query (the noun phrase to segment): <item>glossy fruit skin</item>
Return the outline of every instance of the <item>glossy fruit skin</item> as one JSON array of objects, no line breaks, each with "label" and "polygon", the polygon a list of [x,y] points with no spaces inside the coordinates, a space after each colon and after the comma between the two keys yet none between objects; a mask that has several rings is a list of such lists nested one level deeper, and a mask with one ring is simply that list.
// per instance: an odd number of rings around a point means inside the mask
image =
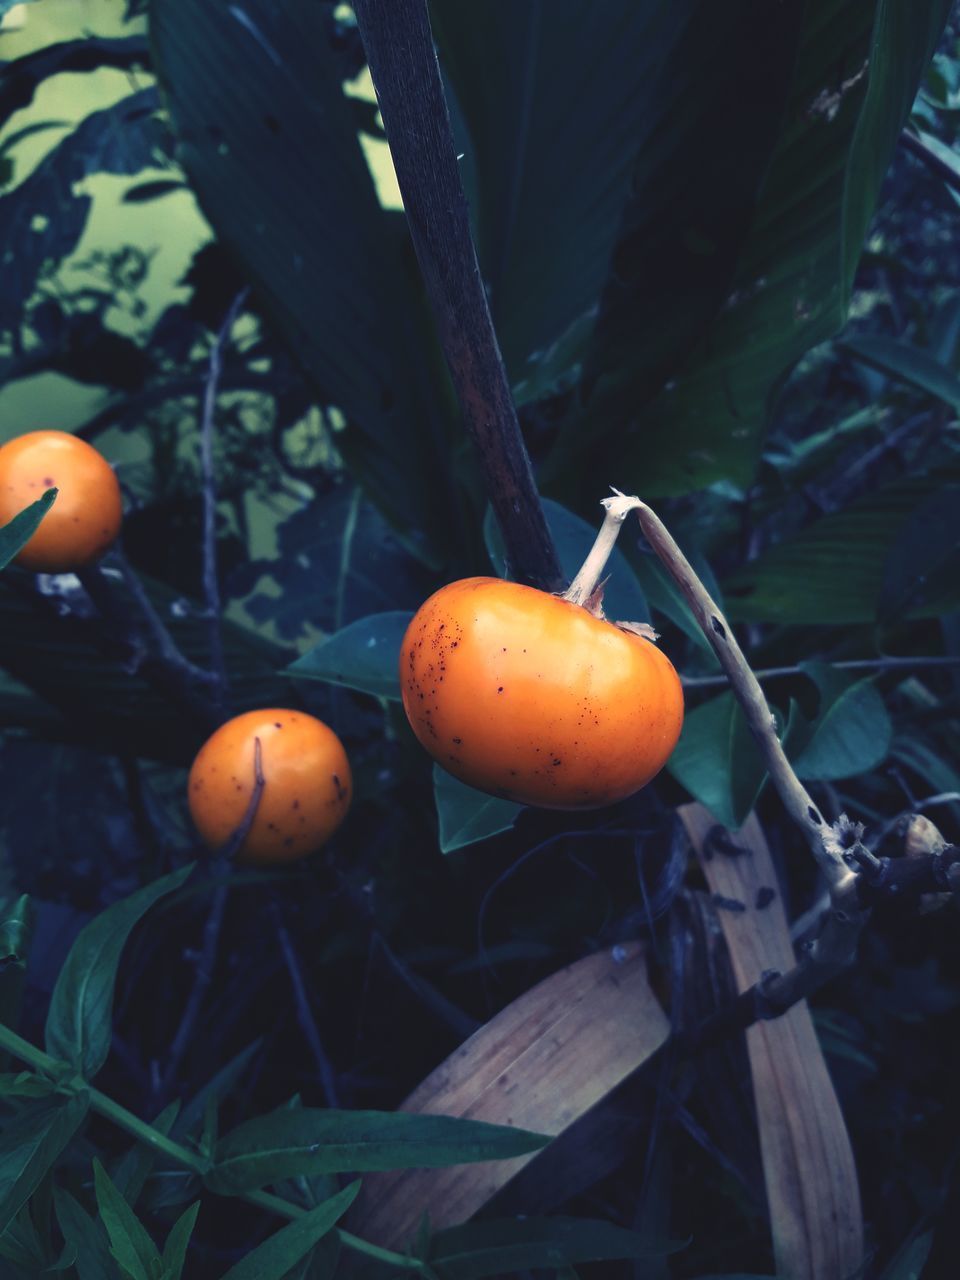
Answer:
[{"label": "glossy fruit skin", "polygon": [[264,785],[253,824],[236,855],[245,864],[264,865],[297,861],[316,850],[327,841],[346,816],[352,799],[352,776],[345,750],[337,735],[321,721],[301,711],[270,708],[243,713],[218,728],[199,750],[189,773],[188,800],[191,816],[205,843],[213,849],[223,848],[244,820],[255,784],[255,740],[259,738]]},{"label": "glossy fruit skin", "polygon": [[43,430],[24,434],[0,446],[0,525],[5,524],[52,486],[60,491],[38,529],[16,557],[16,562],[31,571],[47,573],[71,572],[94,563],[107,551],[119,533],[122,520],[122,499],[119,485],[112,467],[94,447],[66,432]]},{"label": "glossy fruit skin", "polygon": [[654,643],[592,615],[583,607],[520,584],[479,577],[453,582],[432,595],[415,614],[402,642],[400,658],[401,694],[407,717],[419,741],[443,768],[475,788],[532,806],[569,810],[597,808],[627,797],[649,782],[662,768],[678,740],[683,718],[683,692],[675,668]]}]

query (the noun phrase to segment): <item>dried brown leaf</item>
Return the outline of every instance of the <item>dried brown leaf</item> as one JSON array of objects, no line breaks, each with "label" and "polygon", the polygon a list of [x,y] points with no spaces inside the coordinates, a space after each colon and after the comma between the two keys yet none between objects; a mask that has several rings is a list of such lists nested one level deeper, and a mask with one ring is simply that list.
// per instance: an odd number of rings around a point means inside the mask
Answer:
[{"label": "dried brown leaf", "polygon": [[[843,1117],[807,1005],[804,1001],[779,1018],[750,1027],[747,1038],[778,1276],[791,1280],[846,1280],[858,1271],[863,1255],[862,1222],[858,1184],[852,1150]],[[787,970],[796,963],[778,883],[768,847],[757,818],[752,815],[738,832],[730,832],[732,844],[748,856],[703,855],[708,835],[717,825],[708,810],[692,803],[678,809],[717,905],[739,991],[755,984],[767,969]]]},{"label": "dried brown leaf", "polygon": [[[409,1112],[458,1116],[560,1136],[660,1048],[670,1029],[667,1018],[649,986],[644,949],[633,942],[590,955],[549,978],[511,1004],[477,1032],[427,1078],[399,1109]],[[441,1169],[400,1171],[367,1176],[351,1216],[350,1229],[383,1246],[403,1249],[411,1242],[426,1210],[434,1230],[468,1219],[534,1157],[530,1155],[508,1160]],[[549,1147],[542,1158],[551,1159]]]}]

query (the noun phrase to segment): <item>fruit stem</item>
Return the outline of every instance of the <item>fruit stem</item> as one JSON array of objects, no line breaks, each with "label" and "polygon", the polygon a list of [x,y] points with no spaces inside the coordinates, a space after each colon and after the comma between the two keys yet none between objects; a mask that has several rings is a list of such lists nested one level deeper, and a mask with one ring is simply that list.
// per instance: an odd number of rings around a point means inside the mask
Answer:
[{"label": "fruit stem", "polygon": [[824,876],[835,908],[843,904],[848,912],[851,895],[855,895],[857,875],[846,863],[837,833],[824,819],[792,767],[776,732],[776,722],[757,679],[739,645],[729,624],[662,521],[649,507],[637,498],[622,500],[636,511],[646,539],[682,592],[705,636],[716,654],[762,753],[769,775],[789,814],[803,833]]},{"label": "fruit stem", "polygon": [[602,500],[601,504],[605,509],[604,520],[593,546],[573,581],[561,598],[586,608],[598,589],[601,576],[628,514],[642,505],[637,497],[628,497],[614,489],[614,496]]}]

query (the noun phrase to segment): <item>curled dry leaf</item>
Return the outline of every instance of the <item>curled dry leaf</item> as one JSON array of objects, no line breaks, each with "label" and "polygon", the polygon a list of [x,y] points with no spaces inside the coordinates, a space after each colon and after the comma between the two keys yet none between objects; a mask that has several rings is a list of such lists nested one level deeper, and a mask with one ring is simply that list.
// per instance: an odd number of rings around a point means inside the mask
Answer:
[{"label": "curled dry leaf", "polygon": [[626,632],[639,636],[655,643],[659,638],[659,634],[650,624],[643,622],[624,621],[616,620],[615,625]]},{"label": "curled dry leaf", "polygon": [[[775,1020],[757,1023],[746,1034],[778,1276],[791,1280],[847,1280],[858,1272],[863,1256],[861,1207],[855,1165],[844,1121],[806,1001]],[[770,968],[784,972],[796,963],[774,866],[761,828],[754,814],[723,842],[712,837],[717,823],[703,806],[689,803],[678,810],[712,892],[728,948],[738,990],[753,986]],[[729,856],[725,849],[735,849],[738,856]]]},{"label": "curled dry leaf", "polygon": [[[407,1112],[450,1115],[516,1126],[557,1137],[566,1131],[651,1056],[667,1037],[670,1023],[649,986],[644,950],[637,942],[592,954],[550,977],[512,1003],[462,1045],[422,1083],[400,1108]],[[534,1157],[521,1158],[440,1169],[391,1172],[367,1176],[350,1220],[350,1229],[381,1246],[404,1249],[414,1239],[425,1211],[434,1230],[467,1220]],[[552,1159],[552,1147],[547,1147],[542,1159]]]}]

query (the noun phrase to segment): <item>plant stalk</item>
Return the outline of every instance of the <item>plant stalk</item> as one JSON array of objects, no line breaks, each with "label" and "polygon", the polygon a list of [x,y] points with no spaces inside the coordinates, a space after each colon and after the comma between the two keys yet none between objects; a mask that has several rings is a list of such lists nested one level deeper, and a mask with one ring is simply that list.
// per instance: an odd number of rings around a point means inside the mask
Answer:
[{"label": "plant stalk", "polygon": [[505,541],[512,572],[521,582],[554,592],[563,586],[559,560],[543,512],[519,424],[479,268],[425,0],[356,0],[353,6],[378,99],[412,239],[467,432],[476,447],[487,493]]},{"label": "plant stalk", "polygon": [[[210,1163],[204,1157],[167,1137],[108,1096],[90,1085],[83,1085],[89,1096],[91,1109],[158,1153],[202,1177],[207,1173]],[[56,1078],[67,1065],[49,1055],[0,1022],[0,1048],[44,1076]],[[342,1244],[353,1251],[405,1270],[420,1270],[420,1262],[415,1258],[386,1249],[364,1240],[343,1229],[335,1228]],[[251,1191],[238,1198],[292,1221],[307,1212],[301,1207],[268,1192]]]}]

